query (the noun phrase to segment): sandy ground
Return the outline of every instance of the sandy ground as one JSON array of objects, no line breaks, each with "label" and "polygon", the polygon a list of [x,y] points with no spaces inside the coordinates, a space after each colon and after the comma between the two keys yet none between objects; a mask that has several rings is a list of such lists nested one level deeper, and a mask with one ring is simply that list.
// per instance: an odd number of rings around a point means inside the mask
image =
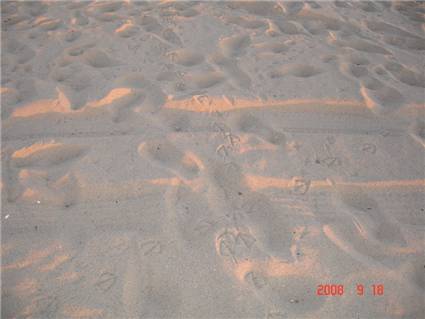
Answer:
[{"label": "sandy ground", "polygon": [[26,2],[2,2],[1,107],[2,123],[2,180],[1,240],[2,318],[318,318],[415,319],[423,316],[425,287],[424,232],[425,228],[424,165],[425,128],[424,99],[425,4],[404,2],[225,2]]}]

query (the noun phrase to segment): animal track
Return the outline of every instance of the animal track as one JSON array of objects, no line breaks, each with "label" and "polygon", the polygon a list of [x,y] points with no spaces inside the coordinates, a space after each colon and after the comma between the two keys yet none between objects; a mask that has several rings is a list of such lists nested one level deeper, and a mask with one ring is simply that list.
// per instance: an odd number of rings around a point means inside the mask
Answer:
[{"label": "animal track", "polygon": [[84,61],[89,65],[96,68],[101,68],[110,67],[116,64],[106,53],[99,49],[93,48],[84,52],[83,57]]},{"label": "animal track", "polygon": [[252,115],[248,114],[246,115],[237,116],[234,120],[235,124],[237,130],[243,132],[257,135],[261,138],[272,144],[277,145],[286,145],[286,138],[284,134],[280,132],[276,131],[264,124],[258,119]]},{"label": "animal track", "polygon": [[362,86],[360,91],[365,100],[366,106],[373,111],[378,114],[383,114],[390,113],[398,109],[403,105],[404,97],[399,91],[392,87],[384,85],[378,81],[373,81],[371,82],[362,82]]},{"label": "animal track", "polygon": [[[405,239],[399,227],[385,216],[380,210],[377,202],[371,197],[367,195],[365,191],[358,187],[342,186],[336,186],[336,194],[341,201],[348,209],[347,213],[351,216],[352,225],[350,230],[346,230],[341,232],[348,236],[347,240],[355,245],[364,255],[369,255],[368,251],[370,248],[370,254],[379,254],[385,253],[385,247],[390,246],[403,247],[406,243]],[[359,245],[362,241],[363,245]]]},{"label": "animal track", "polygon": [[330,42],[340,46],[343,47],[348,47],[356,50],[365,52],[370,53],[388,55],[391,53],[383,47],[375,44],[367,40],[362,39],[354,36],[348,36],[343,39],[338,39],[332,36],[331,37]]},{"label": "animal track", "polygon": [[107,272],[102,272],[97,281],[95,284],[95,286],[99,288],[104,293],[108,291],[113,287],[115,283],[117,278],[116,277],[113,273]]},{"label": "animal track", "polygon": [[231,82],[233,82],[236,86],[247,89],[251,87],[251,79],[249,75],[241,69],[239,67],[236,60],[228,58],[218,53],[210,57],[211,62],[215,64],[220,67],[224,74],[225,74],[229,77]]},{"label": "animal track", "polygon": [[221,256],[225,258],[229,258],[234,264],[238,264],[238,260],[246,259],[250,254],[249,250],[252,248],[256,241],[255,237],[253,237],[250,233],[246,232],[246,233],[233,229],[233,230],[226,229],[216,237],[216,245],[217,253]]},{"label": "animal track", "polygon": [[409,32],[390,24],[380,21],[371,20],[367,20],[365,23],[368,29],[374,32],[396,36],[411,38],[416,39],[420,39],[420,37],[414,34]]},{"label": "animal track", "polygon": [[388,35],[383,37],[383,41],[388,44],[399,48],[405,50],[425,50],[425,39],[419,38],[421,39],[408,38],[396,36],[392,36]]},{"label": "animal track", "polygon": [[341,63],[340,65],[340,69],[342,73],[350,77],[357,78],[364,77],[368,75],[368,71],[366,67],[360,65],[345,63]]},{"label": "animal track", "polygon": [[319,34],[324,31],[328,32],[330,30],[337,31],[341,29],[345,26],[345,23],[341,20],[337,18],[332,17],[317,13],[312,10],[303,10],[296,16],[299,20],[306,29],[313,34]]},{"label": "animal track", "polygon": [[286,52],[289,48],[287,47],[289,46],[284,43],[278,42],[265,42],[261,43],[254,45],[255,48],[261,51],[267,51],[272,52],[277,54]]},{"label": "animal track", "polygon": [[223,18],[226,23],[229,23],[238,25],[245,28],[252,29],[257,29],[266,26],[266,23],[263,21],[255,19],[251,19],[245,18],[238,16],[224,16]]},{"label": "animal track", "polygon": [[171,318],[179,315],[179,309],[182,304],[179,292],[180,291],[179,287],[172,283],[170,288],[170,283],[164,284],[161,279],[157,278],[154,283],[146,285],[145,283],[142,291],[141,306],[142,311],[141,318]]},{"label": "animal track", "polygon": [[142,15],[136,19],[136,22],[141,25],[144,30],[148,32],[151,32],[159,34],[162,30],[163,28],[155,18],[151,16],[146,15]]},{"label": "animal track", "polygon": [[173,62],[181,65],[188,66],[193,66],[202,63],[204,59],[202,55],[198,53],[191,51],[187,49],[180,49],[169,53],[169,56]]},{"label": "animal track", "polygon": [[304,33],[301,26],[294,22],[282,20],[276,20],[274,21],[279,28],[280,31],[285,34],[292,35],[300,34]]},{"label": "animal track", "polygon": [[86,25],[90,22],[89,21],[88,17],[87,17],[80,12],[80,10],[76,10],[71,21],[72,24],[82,26]]},{"label": "animal track", "polygon": [[6,52],[13,55],[16,60],[17,64],[22,64],[27,62],[32,59],[35,55],[35,53],[29,46],[18,41],[14,39],[8,39],[6,38],[4,42],[4,48],[5,52]]},{"label": "animal track", "polygon": [[293,183],[293,192],[296,194],[303,195],[307,193],[310,187],[311,183],[311,181],[307,179],[305,179],[301,177],[294,177],[292,181]]},{"label": "animal track", "polygon": [[290,249],[292,242],[292,232],[290,228],[289,219],[277,211],[269,200],[263,195],[256,195],[258,196],[253,196],[244,204],[246,216],[248,221],[247,225],[252,229],[252,233],[258,241],[258,245],[261,247],[263,251],[269,254],[280,258],[283,260],[291,260],[293,256]]},{"label": "animal track", "polygon": [[409,128],[409,132],[412,137],[419,143],[423,146],[425,147],[425,122],[421,120],[417,119]]},{"label": "animal track", "polygon": [[277,78],[289,75],[296,76],[294,77],[308,78],[319,74],[323,72],[323,70],[317,67],[311,65],[299,64],[298,65],[294,65],[284,66],[270,72],[270,77],[273,78]]},{"label": "animal track", "polygon": [[361,150],[368,153],[375,154],[376,152],[376,146],[374,144],[368,143],[364,143],[361,148]]},{"label": "animal track", "polygon": [[409,32],[387,23],[379,21],[373,21],[369,20],[371,21],[366,21],[366,25],[368,29],[372,31],[383,35],[383,41],[388,44],[395,46],[401,49],[408,50],[425,50],[425,39],[415,34]]},{"label": "animal track", "polygon": [[191,74],[187,74],[184,79],[188,84],[190,87],[202,89],[208,88],[219,84],[225,80],[225,76],[222,72],[212,71],[208,71],[206,72]]},{"label": "animal track", "polygon": [[100,3],[94,3],[89,5],[88,10],[91,11],[95,11],[101,13],[105,13],[114,12],[120,9],[122,5],[122,3],[120,2],[112,2],[110,3],[104,2]]},{"label": "animal track", "polygon": [[150,140],[150,141],[140,144],[138,149],[139,155],[161,166],[162,168],[173,171],[178,176],[184,178],[193,178],[197,176],[199,172],[199,169],[196,162],[187,157],[184,153],[171,143],[165,140]]},{"label": "animal track", "polygon": [[124,116],[124,115],[133,104],[137,101],[144,98],[139,89],[127,88],[120,88],[116,89],[112,89],[105,97],[89,106],[97,108],[102,107],[106,107],[111,114],[113,122],[119,122]]},{"label": "animal track", "polygon": [[[287,275],[276,277],[267,277],[266,270],[259,269],[247,272],[244,277],[244,281],[249,285],[259,299],[264,302],[266,307],[273,310],[269,312],[266,318],[281,318],[282,313],[289,311],[294,314],[301,315],[318,310],[324,304],[325,300],[317,297],[314,290],[307,288],[314,283],[313,278],[297,275]],[[289,289],[286,287],[293,287],[296,289]],[[299,304],[303,304],[302,308]]]},{"label": "animal track", "polygon": [[251,44],[251,40],[249,36],[247,35],[236,35],[238,36],[233,36],[224,38],[219,41],[219,46],[223,54],[227,57],[232,57],[239,56],[243,54],[245,49]]},{"label": "animal track", "polygon": [[53,165],[58,165],[77,158],[83,155],[87,149],[83,146],[77,145],[66,145],[59,143],[52,142],[50,143],[37,143],[25,148],[18,150],[12,154],[12,161],[16,167],[29,167],[33,166],[38,167],[49,167]]},{"label": "animal track", "polygon": [[286,12],[284,5],[279,5],[273,2],[267,2],[263,3],[259,2],[232,2],[227,5],[232,9],[242,9],[246,11],[250,14],[263,17],[274,16],[280,16]]},{"label": "animal track", "polygon": [[146,79],[142,74],[138,73],[133,73],[117,78],[114,82],[114,86],[120,88],[127,88],[131,89],[132,95],[136,95],[135,100],[140,97],[143,97],[142,111],[146,111],[154,112],[163,106],[166,100],[166,96],[160,87],[160,86]]},{"label": "animal track", "polygon": [[390,72],[397,80],[411,86],[420,87],[425,88],[425,76],[422,74],[409,69],[398,63],[394,62],[387,62],[384,66],[386,70]]},{"label": "animal track", "polygon": [[140,244],[140,248],[143,252],[143,256],[148,256],[154,254],[160,254],[162,250],[162,246],[160,242],[155,240],[149,240],[151,241],[144,242]]},{"label": "animal track", "polygon": [[80,37],[82,33],[79,31],[71,29],[72,30],[67,31],[64,35],[64,40],[68,42],[72,42],[76,40]]}]

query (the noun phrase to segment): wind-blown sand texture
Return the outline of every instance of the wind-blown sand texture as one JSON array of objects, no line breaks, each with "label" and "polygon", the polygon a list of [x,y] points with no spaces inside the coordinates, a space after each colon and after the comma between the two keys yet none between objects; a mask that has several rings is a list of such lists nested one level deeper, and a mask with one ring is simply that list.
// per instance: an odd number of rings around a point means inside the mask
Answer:
[{"label": "wind-blown sand texture", "polygon": [[[171,2],[57,2],[39,1],[35,2],[2,2],[1,106],[2,220],[1,256],[2,318],[331,318],[417,319],[424,315],[425,278],[424,233],[425,228],[424,165],[425,130],[424,97],[425,6],[423,2]],[[343,296],[317,296],[317,286],[323,284],[344,284]],[[384,285],[384,295],[373,296],[371,285]],[[365,296],[357,296],[356,284],[364,284]]]}]

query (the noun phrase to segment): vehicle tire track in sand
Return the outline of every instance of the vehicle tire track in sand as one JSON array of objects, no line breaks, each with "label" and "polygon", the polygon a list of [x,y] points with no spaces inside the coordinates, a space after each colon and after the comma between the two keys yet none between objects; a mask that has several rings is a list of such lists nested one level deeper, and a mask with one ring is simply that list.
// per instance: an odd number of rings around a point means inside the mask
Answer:
[{"label": "vehicle tire track in sand", "polygon": [[142,293],[141,295],[142,288],[141,265],[140,267],[141,261],[139,251],[137,247],[136,242],[133,237],[130,245],[128,258],[126,260],[126,269],[123,275],[122,300],[127,318],[140,318],[142,312],[141,305]]}]

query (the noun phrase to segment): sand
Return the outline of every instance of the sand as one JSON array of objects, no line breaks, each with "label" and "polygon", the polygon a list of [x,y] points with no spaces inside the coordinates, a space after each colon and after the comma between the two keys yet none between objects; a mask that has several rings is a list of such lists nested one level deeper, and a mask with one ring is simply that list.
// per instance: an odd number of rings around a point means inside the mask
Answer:
[{"label": "sand", "polygon": [[417,319],[425,313],[425,258],[424,254],[425,206],[425,116],[424,93],[425,7],[423,2],[200,2],[38,2],[2,2],[1,105],[1,151],[2,179],[1,240],[2,318],[318,318]]}]

